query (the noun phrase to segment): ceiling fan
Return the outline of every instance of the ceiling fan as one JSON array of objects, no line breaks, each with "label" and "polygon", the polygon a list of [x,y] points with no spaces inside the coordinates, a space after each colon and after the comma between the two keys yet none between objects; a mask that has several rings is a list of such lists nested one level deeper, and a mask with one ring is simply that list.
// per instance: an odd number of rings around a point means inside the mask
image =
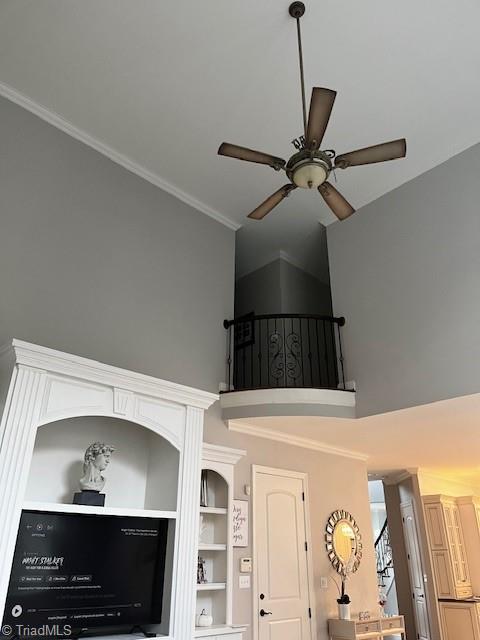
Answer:
[{"label": "ceiling fan", "polygon": [[218,154],[250,162],[268,165],[277,171],[284,170],[290,181],[269,197],[251,213],[247,217],[260,221],[297,187],[308,189],[317,189],[327,205],[340,221],[347,218],[356,211],[328,180],[330,173],[337,168],[344,169],[355,166],[384,162],[406,156],[406,139],[401,139],[356,150],[338,155],[332,150],[320,150],[337,94],[334,90],[313,87],[308,118],[307,118],[304,74],[300,19],[305,13],[305,5],[297,0],[290,5],[289,14],[297,21],[297,31],[303,116],[304,134],[292,142],[297,150],[287,162],[282,158],[240,146],[224,142],[219,147]]}]

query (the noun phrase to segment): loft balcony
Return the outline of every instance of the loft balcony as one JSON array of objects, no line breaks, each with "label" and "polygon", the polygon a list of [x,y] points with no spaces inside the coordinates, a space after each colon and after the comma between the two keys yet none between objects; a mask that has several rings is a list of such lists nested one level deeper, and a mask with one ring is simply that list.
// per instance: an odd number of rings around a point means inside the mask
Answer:
[{"label": "loft balcony", "polygon": [[261,315],[250,314],[233,320],[224,320],[224,326],[227,332],[227,390],[221,393],[222,416],[225,420],[269,416],[297,416],[304,415],[355,418],[355,393],[346,388],[341,330],[346,319],[327,316],[299,314]]}]

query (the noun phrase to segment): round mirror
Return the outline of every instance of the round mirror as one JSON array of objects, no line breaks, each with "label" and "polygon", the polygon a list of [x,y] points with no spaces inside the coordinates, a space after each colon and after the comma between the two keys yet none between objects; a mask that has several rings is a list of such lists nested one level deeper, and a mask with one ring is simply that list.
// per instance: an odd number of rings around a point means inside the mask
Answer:
[{"label": "round mirror", "polygon": [[358,569],[362,555],[362,545],[360,532],[355,520],[351,514],[343,510],[338,510],[331,515],[328,521],[325,534],[327,552],[330,560],[338,573],[349,573],[354,572]]}]

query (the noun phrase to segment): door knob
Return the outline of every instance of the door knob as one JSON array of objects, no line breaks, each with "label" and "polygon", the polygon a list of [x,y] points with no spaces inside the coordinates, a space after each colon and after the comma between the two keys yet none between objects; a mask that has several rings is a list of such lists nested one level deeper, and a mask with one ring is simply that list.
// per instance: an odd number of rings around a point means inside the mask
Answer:
[{"label": "door knob", "polygon": [[259,615],[263,617],[267,615],[272,615],[272,612],[268,611],[266,611],[263,609],[261,609],[259,613],[261,614]]}]

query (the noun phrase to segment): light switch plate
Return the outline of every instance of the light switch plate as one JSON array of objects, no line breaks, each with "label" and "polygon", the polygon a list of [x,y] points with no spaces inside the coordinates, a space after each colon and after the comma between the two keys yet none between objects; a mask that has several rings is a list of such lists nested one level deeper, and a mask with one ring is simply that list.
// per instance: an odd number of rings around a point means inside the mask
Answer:
[{"label": "light switch plate", "polygon": [[240,575],[239,578],[239,588],[242,589],[250,589],[251,586],[251,582],[250,575]]},{"label": "light switch plate", "polygon": [[320,580],[320,587],[323,589],[327,589],[328,587],[328,578],[326,577],[321,577]]}]

